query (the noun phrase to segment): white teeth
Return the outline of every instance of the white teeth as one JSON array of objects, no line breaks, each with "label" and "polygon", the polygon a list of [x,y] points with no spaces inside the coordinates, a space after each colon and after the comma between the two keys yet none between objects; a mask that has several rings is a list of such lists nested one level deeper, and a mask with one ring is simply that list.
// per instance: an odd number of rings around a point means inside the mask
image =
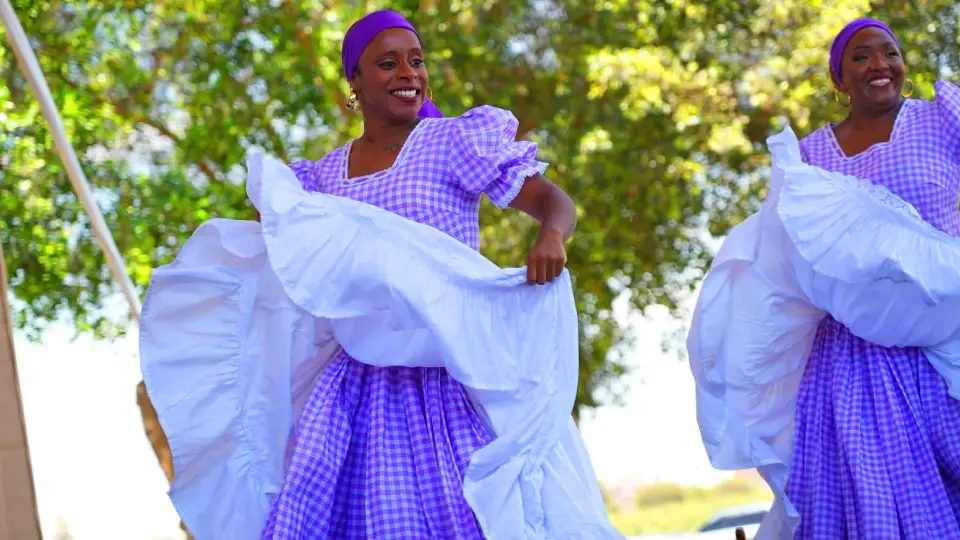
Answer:
[{"label": "white teeth", "polygon": [[892,81],[888,78],[883,78],[885,79],[881,79],[875,80],[870,82],[870,85],[876,87],[884,86]]},{"label": "white teeth", "polygon": [[391,93],[401,97],[406,97],[411,98],[417,95],[417,90],[398,90]]}]

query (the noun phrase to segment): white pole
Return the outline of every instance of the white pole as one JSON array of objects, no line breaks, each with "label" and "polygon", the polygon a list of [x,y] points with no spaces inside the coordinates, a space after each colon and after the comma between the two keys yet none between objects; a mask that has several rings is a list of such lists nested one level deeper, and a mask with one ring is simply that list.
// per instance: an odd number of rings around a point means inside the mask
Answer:
[{"label": "white pole", "polygon": [[9,0],[0,0],[0,16],[21,68],[31,87],[55,140],[56,146],[75,191],[91,221],[92,228],[104,252],[111,271],[127,301],[132,316],[139,322],[141,304],[131,279],[126,271],[124,262],[114,242],[113,238],[95,201],[91,190],[74,151],[65,132],[61,119],[36,57]]}]

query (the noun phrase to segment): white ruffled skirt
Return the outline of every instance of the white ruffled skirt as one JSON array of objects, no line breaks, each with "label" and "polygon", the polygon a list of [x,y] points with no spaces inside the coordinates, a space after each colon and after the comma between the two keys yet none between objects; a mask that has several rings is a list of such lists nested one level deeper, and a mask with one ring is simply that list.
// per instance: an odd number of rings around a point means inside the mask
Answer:
[{"label": "white ruffled skirt", "polygon": [[247,191],[261,213],[262,223],[216,219],[200,226],[173,263],[154,271],[142,314],[140,354],[146,386],[172,450],[176,476],[169,494],[186,525],[200,539],[256,539],[285,478],[292,436],[301,409],[328,361],[344,349],[355,360],[373,366],[443,367],[465,390],[495,439],[472,455],[463,483],[464,496],[490,539],[604,539],[623,538],[610,524],[589,459],[571,415],[578,377],[577,319],[568,273],[546,286],[528,287],[523,269],[502,270],[466,246],[438,231],[362,203],[302,190],[292,171],[274,159],[250,158]]}]

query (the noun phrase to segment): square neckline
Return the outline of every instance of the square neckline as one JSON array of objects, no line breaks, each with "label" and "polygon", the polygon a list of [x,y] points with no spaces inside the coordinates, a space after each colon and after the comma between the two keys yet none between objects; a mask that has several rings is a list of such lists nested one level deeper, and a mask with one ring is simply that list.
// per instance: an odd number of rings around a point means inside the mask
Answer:
[{"label": "square neckline", "polygon": [[897,141],[901,125],[905,116],[906,109],[910,108],[915,100],[906,98],[897,114],[890,136],[888,140],[872,144],[863,151],[853,155],[848,155],[842,148],[836,136],[835,129],[838,124],[837,122],[828,122],[825,127],[826,135],[831,145],[840,158],[847,161],[856,161],[892,144]]},{"label": "square neckline", "polygon": [[339,181],[341,185],[352,185],[369,182],[391,173],[398,169],[405,157],[422,130],[420,129],[431,119],[427,118],[422,118],[414,127],[401,147],[400,151],[394,161],[389,167],[364,175],[349,177],[349,169],[350,157],[352,146],[356,139],[350,141],[342,147],[343,153],[340,162],[340,168]]}]

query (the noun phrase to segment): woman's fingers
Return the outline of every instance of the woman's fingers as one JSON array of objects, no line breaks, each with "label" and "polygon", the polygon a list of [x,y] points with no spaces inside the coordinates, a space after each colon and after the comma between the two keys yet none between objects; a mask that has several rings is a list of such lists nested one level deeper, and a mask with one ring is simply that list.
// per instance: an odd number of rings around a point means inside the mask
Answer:
[{"label": "woman's fingers", "polygon": [[529,256],[527,263],[527,281],[531,284],[544,284],[552,281],[561,275],[565,267],[566,261],[562,258],[552,258]]}]

